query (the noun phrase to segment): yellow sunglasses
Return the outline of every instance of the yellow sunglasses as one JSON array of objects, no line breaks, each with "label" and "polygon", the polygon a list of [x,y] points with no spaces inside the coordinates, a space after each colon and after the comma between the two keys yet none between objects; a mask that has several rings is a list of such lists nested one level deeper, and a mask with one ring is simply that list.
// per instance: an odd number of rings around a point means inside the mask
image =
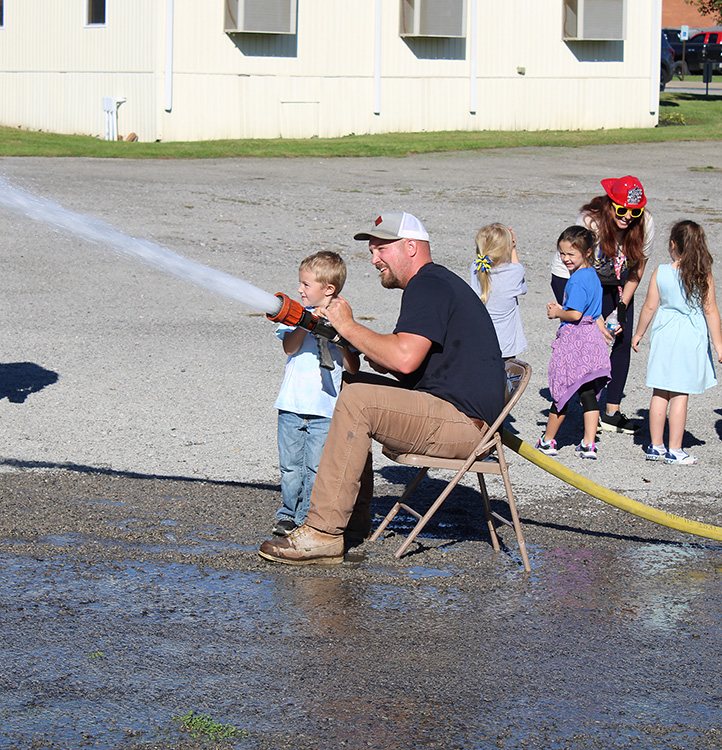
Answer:
[{"label": "yellow sunglasses", "polygon": [[612,202],[617,217],[622,218],[626,216],[628,212],[633,219],[639,218],[644,212],[644,207],[634,208],[628,208],[617,204]]}]

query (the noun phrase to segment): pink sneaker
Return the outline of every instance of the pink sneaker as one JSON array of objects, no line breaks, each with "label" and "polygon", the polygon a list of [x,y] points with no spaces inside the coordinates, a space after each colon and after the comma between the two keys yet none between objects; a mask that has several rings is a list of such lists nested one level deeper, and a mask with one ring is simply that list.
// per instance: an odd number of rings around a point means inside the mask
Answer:
[{"label": "pink sneaker", "polygon": [[548,456],[554,456],[558,454],[556,441],[553,438],[549,441],[544,441],[543,436],[536,442],[536,449]]},{"label": "pink sneaker", "polygon": [[583,441],[575,448],[576,453],[580,458],[593,459],[597,459],[597,444],[593,442],[586,445]]}]

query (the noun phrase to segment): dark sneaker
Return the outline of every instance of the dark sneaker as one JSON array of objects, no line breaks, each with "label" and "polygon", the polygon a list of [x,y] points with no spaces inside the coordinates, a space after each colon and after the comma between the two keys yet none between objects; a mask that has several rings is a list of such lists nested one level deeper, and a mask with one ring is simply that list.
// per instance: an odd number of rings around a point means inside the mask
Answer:
[{"label": "dark sneaker", "polygon": [[286,536],[292,532],[297,528],[297,524],[290,518],[284,518],[276,521],[272,529],[272,534],[280,536]]},{"label": "dark sneaker", "polygon": [[344,535],[334,535],[322,532],[304,524],[282,539],[264,541],[259,550],[260,556],[271,561],[294,565],[317,564],[338,564],[344,561]]},{"label": "dark sneaker", "polygon": [[636,434],[640,429],[640,425],[631,421],[623,414],[619,410],[611,414],[601,413],[599,422],[601,429],[614,432],[626,434]]},{"label": "dark sneaker", "polygon": [[597,459],[597,443],[592,443],[586,444],[582,442],[575,448],[577,454],[580,458],[593,459]]},{"label": "dark sneaker", "polygon": [[658,461],[664,458],[667,452],[666,449],[661,450],[657,450],[653,445],[650,445],[647,450],[646,455],[646,460],[651,461]]}]

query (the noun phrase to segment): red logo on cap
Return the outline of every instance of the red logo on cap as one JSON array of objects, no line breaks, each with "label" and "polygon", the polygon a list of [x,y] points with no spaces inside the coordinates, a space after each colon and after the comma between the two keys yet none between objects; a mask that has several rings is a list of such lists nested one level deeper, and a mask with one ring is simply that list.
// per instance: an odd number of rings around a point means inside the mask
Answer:
[{"label": "red logo on cap", "polygon": [[382,224],[382,218],[380,215],[375,221],[375,226],[378,226],[381,222]]}]

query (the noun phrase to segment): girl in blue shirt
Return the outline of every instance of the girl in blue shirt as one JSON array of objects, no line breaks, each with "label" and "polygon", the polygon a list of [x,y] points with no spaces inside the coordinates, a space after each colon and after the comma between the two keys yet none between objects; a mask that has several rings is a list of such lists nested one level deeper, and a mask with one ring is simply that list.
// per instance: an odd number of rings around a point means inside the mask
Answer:
[{"label": "girl in blue shirt", "polygon": [[602,309],[602,286],[592,264],[595,236],[589,229],[575,225],[562,232],[557,243],[560,258],[571,274],[564,291],[563,305],[551,301],[547,306],[548,319],[559,319],[561,323],[553,344],[548,379],[553,402],[545,432],[535,446],[547,455],[557,455],[556,435],[566,415],[567,404],[574,393],[578,391],[584,414],[584,437],[575,450],[581,458],[597,459],[596,435],[599,417],[598,397],[610,374],[610,359],[599,321]]}]

